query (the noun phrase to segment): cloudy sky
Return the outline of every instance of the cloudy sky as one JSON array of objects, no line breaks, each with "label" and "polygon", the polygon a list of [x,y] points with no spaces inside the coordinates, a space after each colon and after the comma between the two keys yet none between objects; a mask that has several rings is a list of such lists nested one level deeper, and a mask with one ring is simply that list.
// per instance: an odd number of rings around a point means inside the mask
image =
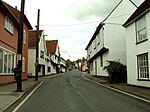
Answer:
[{"label": "cloudy sky", "polygon": [[[49,40],[58,39],[61,53],[61,56],[65,59],[76,60],[83,57],[86,57],[86,53],[85,49],[95,30],[98,25],[110,12],[117,4],[120,0],[25,0],[25,13],[31,24],[34,29],[37,23],[37,12],[39,8],[40,10],[40,29],[45,31],[46,36],[46,40]],[[20,11],[20,8],[21,0],[2,0],[15,7],[16,5]],[[136,3],[135,4],[139,5],[143,0],[131,0]]]}]

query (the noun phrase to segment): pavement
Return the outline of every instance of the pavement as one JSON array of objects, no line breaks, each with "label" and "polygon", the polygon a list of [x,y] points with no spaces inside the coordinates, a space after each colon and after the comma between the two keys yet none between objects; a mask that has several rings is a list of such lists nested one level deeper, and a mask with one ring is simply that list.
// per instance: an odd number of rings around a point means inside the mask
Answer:
[{"label": "pavement", "polygon": [[52,75],[41,77],[40,76],[38,81],[35,81],[35,78],[28,78],[28,80],[22,81],[22,88],[23,92],[15,92],[17,87],[17,84],[16,83],[12,83],[1,85],[0,86],[0,112],[3,112],[17,101],[24,95],[29,91],[33,89],[37,86],[38,86],[39,83],[50,78],[52,78],[63,74],[60,74],[56,75]]},{"label": "pavement", "polygon": [[[23,92],[15,92],[16,88],[16,83],[7,84],[3,85],[0,85],[0,112],[4,112],[6,109],[12,105],[17,101],[26,93],[30,90],[31,90],[36,87],[39,83],[50,78],[52,78],[63,74],[59,74],[57,75],[52,75],[43,77],[39,77],[39,80],[37,81],[36,82],[34,78],[28,78],[28,80],[24,81],[22,81],[22,86]],[[83,75],[85,77],[100,84],[104,85],[108,87],[113,88],[129,93],[145,99],[150,102],[150,88],[145,88],[133,86],[129,86],[129,85],[123,83],[117,84],[111,84],[107,83],[107,81],[103,79],[91,76],[87,73],[84,72]]]}]

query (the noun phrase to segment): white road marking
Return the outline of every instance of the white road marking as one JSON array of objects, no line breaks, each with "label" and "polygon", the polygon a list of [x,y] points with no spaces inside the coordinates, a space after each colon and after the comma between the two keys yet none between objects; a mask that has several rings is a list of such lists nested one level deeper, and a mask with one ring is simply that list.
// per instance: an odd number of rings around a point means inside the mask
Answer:
[{"label": "white road marking", "polygon": [[18,106],[11,112],[16,112],[25,102],[37,89],[42,85],[43,81],[30,93]]},{"label": "white road marking", "polygon": [[118,89],[113,88],[105,85],[97,82],[93,80],[89,79],[82,74],[82,77],[85,78],[85,79],[90,81],[99,85],[110,89],[124,94],[135,98],[146,102],[149,103],[150,103],[150,100],[145,99],[132,94],[122,91]]}]

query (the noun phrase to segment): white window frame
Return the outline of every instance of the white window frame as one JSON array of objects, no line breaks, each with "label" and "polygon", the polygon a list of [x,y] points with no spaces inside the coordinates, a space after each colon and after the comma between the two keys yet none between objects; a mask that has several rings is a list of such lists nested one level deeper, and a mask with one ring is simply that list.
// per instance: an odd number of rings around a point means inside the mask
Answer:
[{"label": "white window frame", "polygon": [[25,57],[22,57],[22,72],[26,72],[25,71],[26,66]]},{"label": "white window frame", "polygon": [[[40,53],[40,58],[43,58],[44,60],[44,51],[41,50]],[[55,57],[55,59],[56,59],[56,58]]]},{"label": "white window frame", "polygon": [[[1,47],[0,46],[0,50],[2,53],[2,60],[1,58],[2,64],[2,68],[0,72],[0,74],[4,75],[5,74],[11,74],[14,72],[12,70],[15,66],[15,53],[13,53],[10,51]],[[5,63],[5,59],[4,59],[5,57],[7,61]],[[6,68],[4,68],[5,65]],[[10,59],[9,57],[10,55]]]},{"label": "white window frame", "polygon": [[27,39],[26,35],[27,37],[26,31],[24,28],[23,33],[23,43],[26,44],[26,37]]},{"label": "white window frame", "polygon": [[149,73],[148,64],[149,60],[148,59],[148,53],[144,53],[144,54],[137,55],[137,62],[138,74],[138,78],[141,79],[148,80],[149,78]]},{"label": "white window frame", "polygon": [[7,17],[5,19],[5,29],[11,33],[12,35],[14,32],[14,25],[12,21]]},{"label": "white window frame", "polygon": [[4,72],[3,71],[3,67],[4,69],[3,65],[4,61],[3,63],[3,51],[4,50],[0,49],[0,73]]},{"label": "white window frame", "polygon": [[144,16],[137,20],[136,23],[136,33],[137,37],[136,35],[136,41],[137,43],[142,42],[142,41],[147,40],[147,28],[146,21],[146,17],[144,14]]}]

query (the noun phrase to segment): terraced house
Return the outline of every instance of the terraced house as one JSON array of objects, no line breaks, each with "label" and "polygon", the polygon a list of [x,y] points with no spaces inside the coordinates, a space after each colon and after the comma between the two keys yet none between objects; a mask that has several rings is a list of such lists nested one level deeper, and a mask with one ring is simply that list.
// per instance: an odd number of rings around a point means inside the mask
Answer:
[{"label": "terraced house", "polygon": [[[47,49],[46,44],[44,31],[43,30],[39,30],[39,40],[38,47],[39,45],[38,49],[39,47],[38,52],[38,76],[43,76],[49,74],[50,74],[51,71],[49,69],[51,65],[50,58],[51,57],[47,56]],[[28,72],[29,76],[35,76],[35,69],[36,65],[35,67],[36,63],[35,65],[36,61],[36,32],[37,34],[36,30],[33,30],[29,31],[29,42],[28,46],[29,44],[28,52],[29,60],[28,58],[29,67],[28,65],[29,73]]]},{"label": "terraced house", "polygon": [[[2,1],[0,1],[0,83],[6,83],[15,81],[14,78],[14,74],[12,71],[12,69],[16,67],[16,56],[17,52],[18,34],[20,16],[20,12],[16,9],[18,8],[14,8],[8,4]],[[26,16],[24,14],[24,29],[23,40],[22,47],[23,45],[22,58],[22,79],[25,80],[27,79],[28,69],[28,30],[31,30],[32,28],[32,27]]]},{"label": "terraced house", "polygon": [[133,85],[148,87],[150,87],[150,72],[149,74],[150,66],[150,2],[149,0],[145,0],[139,7],[129,18],[125,23],[123,26],[125,27],[127,32],[125,33],[127,34],[126,36],[127,42],[126,40],[127,52],[127,70],[128,84]]},{"label": "terraced house", "polygon": [[58,42],[58,40],[46,40],[47,51],[47,55],[50,56],[51,61],[52,65],[50,69],[52,74],[56,74],[60,72],[61,59],[60,58],[60,50]]}]

